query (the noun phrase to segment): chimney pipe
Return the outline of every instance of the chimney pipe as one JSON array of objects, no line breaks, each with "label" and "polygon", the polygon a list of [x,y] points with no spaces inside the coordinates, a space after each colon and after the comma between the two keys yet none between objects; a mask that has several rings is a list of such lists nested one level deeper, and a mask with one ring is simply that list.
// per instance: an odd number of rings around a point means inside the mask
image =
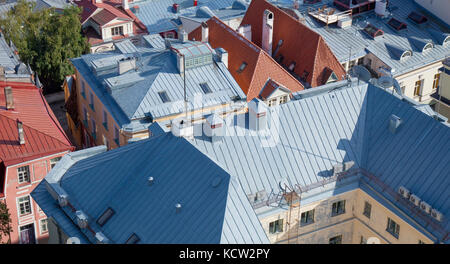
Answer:
[{"label": "chimney pipe", "polygon": [[201,42],[208,42],[209,34],[209,30],[208,26],[206,22],[202,22],[201,27]]},{"label": "chimney pipe", "polygon": [[267,10],[265,10],[263,16],[263,21],[262,42],[262,46],[263,50],[267,52],[271,57],[272,55],[272,49],[273,33],[274,19],[274,15],[271,11]]},{"label": "chimney pipe", "polygon": [[198,5],[198,1],[197,0],[193,0],[193,6],[197,6]]},{"label": "chimney pipe", "polygon": [[17,119],[17,123],[18,129],[19,142],[21,145],[25,144],[24,134],[23,127],[23,123]]},{"label": "chimney pipe", "polygon": [[129,5],[128,0],[122,0],[122,6],[124,10],[128,10],[129,9]]},{"label": "chimney pipe", "polygon": [[5,88],[4,86],[5,100],[6,104],[6,108],[7,110],[11,110],[14,109],[14,102],[13,98],[12,89],[10,86],[6,86]]}]

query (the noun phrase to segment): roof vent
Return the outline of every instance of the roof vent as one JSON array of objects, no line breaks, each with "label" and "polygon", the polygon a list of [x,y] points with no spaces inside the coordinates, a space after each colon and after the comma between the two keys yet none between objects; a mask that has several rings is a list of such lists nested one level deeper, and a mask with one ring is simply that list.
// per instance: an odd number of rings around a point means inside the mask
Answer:
[{"label": "roof vent", "polygon": [[333,166],[333,176],[337,175],[338,173],[342,173],[344,168],[343,164],[339,163],[335,164]]},{"label": "roof vent", "polygon": [[344,171],[346,171],[353,167],[355,163],[354,161],[347,161],[349,162],[345,162],[344,165]]},{"label": "roof vent", "polygon": [[77,225],[82,229],[86,228],[88,225],[88,217],[80,210],[78,211],[76,211],[76,213]]},{"label": "roof vent", "polygon": [[432,209],[431,212],[431,216],[437,220],[440,221],[444,220],[443,219],[443,214],[436,210],[437,209]]},{"label": "roof vent", "polygon": [[224,135],[224,121],[219,115],[215,114],[210,114],[206,119],[206,121],[203,125],[203,130],[206,136],[210,137],[211,138],[211,142],[217,142],[221,140]]},{"label": "roof vent", "polygon": [[19,142],[21,145],[25,144],[25,141],[23,127],[23,123],[17,119],[18,133],[19,138]]},{"label": "roof vent", "polygon": [[228,69],[228,52],[224,49],[220,47],[215,49],[218,56],[219,61],[222,62]]},{"label": "roof vent", "polygon": [[261,201],[266,199],[267,195],[267,192],[264,190],[260,190],[262,191],[258,191],[256,194],[256,195],[255,199],[258,201]]},{"label": "roof vent", "polygon": [[97,232],[95,235],[95,239],[96,238],[98,244],[108,244],[109,242],[108,238],[101,232]]},{"label": "roof vent", "polygon": [[6,104],[6,109],[9,110],[14,109],[14,103],[12,89],[10,86],[5,86],[7,87],[4,87],[5,100]]},{"label": "roof vent", "polygon": [[431,213],[431,207],[430,205],[423,201],[421,201],[420,204],[420,209],[429,214]]},{"label": "roof vent", "polygon": [[176,211],[176,213],[179,213],[181,211],[181,207],[182,207],[180,203],[178,203],[175,205]]},{"label": "roof vent", "polygon": [[184,118],[180,118],[182,119],[174,119],[172,122],[171,127],[171,131],[174,136],[179,137],[193,138],[194,134],[194,127],[191,123],[191,122]]},{"label": "roof vent", "polygon": [[391,132],[391,133],[395,134],[397,131],[402,122],[400,117],[396,116],[397,115],[392,114],[389,119],[389,129]]},{"label": "roof vent", "polygon": [[257,98],[254,98],[253,100],[249,102],[248,106],[249,112],[249,128],[254,131],[265,130],[267,126],[267,105]]},{"label": "roof vent", "polygon": [[419,206],[419,204],[421,200],[417,195],[412,194],[409,199],[414,205]]},{"label": "roof vent", "polygon": [[68,199],[69,198],[67,194],[62,194],[58,196],[58,203],[60,207],[64,207],[68,205],[69,202]]},{"label": "roof vent", "polygon": [[410,195],[410,191],[404,187],[402,186],[400,186],[398,191],[400,195],[402,195],[403,198],[409,199]]},{"label": "roof vent", "polygon": [[148,179],[148,183],[149,185],[153,185],[154,183],[154,177],[149,177]]}]

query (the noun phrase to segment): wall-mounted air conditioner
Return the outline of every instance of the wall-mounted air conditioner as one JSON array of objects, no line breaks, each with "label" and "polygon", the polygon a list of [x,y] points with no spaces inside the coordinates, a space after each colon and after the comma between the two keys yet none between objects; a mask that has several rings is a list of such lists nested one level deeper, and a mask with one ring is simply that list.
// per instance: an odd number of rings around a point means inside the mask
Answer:
[{"label": "wall-mounted air conditioner", "polygon": [[431,212],[431,216],[437,220],[440,221],[444,220],[443,219],[443,214],[436,210],[437,209],[432,209]]},{"label": "wall-mounted air conditioner", "polygon": [[413,194],[409,197],[411,198],[409,199],[414,205],[419,206],[419,204],[421,200],[419,197]]},{"label": "wall-mounted air conditioner", "polygon": [[431,206],[425,202],[423,201],[421,201],[420,204],[420,209],[424,211],[429,214],[430,212],[431,214]]},{"label": "wall-mounted air conditioner", "polygon": [[402,186],[400,187],[399,188],[399,194],[403,196],[404,198],[409,199],[410,195],[410,191],[404,187]]},{"label": "wall-mounted air conditioner", "polygon": [[66,194],[62,194],[58,196],[58,203],[60,207],[64,207],[68,205],[68,195]]},{"label": "wall-mounted air conditioner", "polygon": [[80,210],[78,211],[76,211],[77,225],[82,229],[86,228],[88,224],[88,217]]}]

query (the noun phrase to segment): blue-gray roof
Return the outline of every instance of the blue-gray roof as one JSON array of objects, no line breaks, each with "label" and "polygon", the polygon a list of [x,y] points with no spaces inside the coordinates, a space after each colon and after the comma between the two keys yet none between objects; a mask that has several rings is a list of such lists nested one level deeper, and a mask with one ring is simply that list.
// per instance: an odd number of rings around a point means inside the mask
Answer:
[{"label": "blue-gray roof", "polygon": [[[178,40],[170,40],[172,47],[167,49],[142,47],[137,47],[128,41],[118,43],[118,48],[113,52],[98,54],[89,54],[72,60],[73,64],[121,127],[128,126],[129,129],[145,130],[153,119],[183,112],[184,102],[184,80],[177,67],[177,61],[174,50],[188,50],[183,48],[195,48],[195,52],[204,54],[208,53],[213,57],[213,52],[209,44],[189,41],[181,44]],[[195,67],[191,67],[186,70],[186,88],[189,109],[198,109],[202,107],[217,105],[230,102],[235,98],[245,99],[245,95],[241,89],[222,62],[214,61],[213,62]],[[119,75],[117,68],[118,60],[133,56],[136,60],[137,69]],[[212,92],[207,94],[203,94],[200,83],[207,83]],[[159,93],[165,91],[171,102],[163,102]],[[140,122],[138,126],[131,125],[136,119]]]},{"label": "blue-gray roof", "polygon": [[[442,44],[446,33],[450,32],[450,29],[442,26],[441,23],[429,20],[427,26],[418,26],[407,18],[409,14],[413,11],[419,12],[420,8],[411,0],[395,0],[389,1],[389,6],[388,10],[390,14],[387,18],[379,19],[373,11],[353,17],[352,27],[343,29],[338,27],[337,23],[326,26],[324,23],[317,20],[307,14],[308,8],[317,8],[325,5],[333,7],[332,0],[325,0],[313,5],[300,5],[299,11],[301,11],[305,20],[305,25],[309,27],[321,35],[330,47],[333,52],[341,63],[347,62],[351,51],[351,59],[362,57],[368,53],[372,53],[384,62],[384,63],[394,70],[392,75],[397,76],[402,74],[435,62],[441,61],[446,57],[450,55],[450,43],[444,46]],[[384,35],[374,40],[362,31],[368,23],[384,31]],[[425,52],[419,52],[416,46],[418,43],[410,38],[419,39],[424,42],[433,42],[435,47]],[[393,17],[407,25],[407,29],[399,31],[395,30],[386,23]],[[392,50],[412,50],[412,56],[401,61],[396,54],[392,56]],[[282,0],[278,1],[271,1],[275,4],[292,8],[292,4],[293,0]]]},{"label": "blue-gray roof", "polygon": [[[83,236],[70,219],[61,215],[62,211],[56,208],[54,200],[45,189],[48,185],[51,193],[56,190],[48,183],[56,182],[68,194],[71,205],[78,210],[82,210],[89,218],[89,225],[96,232],[102,232],[112,243],[125,243],[134,232],[144,243],[269,243],[265,233],[238,181],[199,151],[183,138],[177,138],[170,134],[166,134],[145,141],[141,141],[110,151],[80,160],[71,166],[65,164],[70,157],[64,157],[60,166],[56,167],[36,189],[32,195],[47,215],[53,217],[69,236],[76,236],[95,243],[94,237],[88,232],[82,230]],[[116,212],[101,228],[95,222],[109,206]],[[64,175],[57,180],[57,170],[65,171]],[[155,182],[151,185],[147,184],[149,177],[153,177]],[[69,210],[64,210],[71,218],[75,214]],[[181,211],[176,211],[176,204],[181,204]]]},{"label": "blue-gray roof", "polygon": [[[62,9],[68,7],[73,4],[69,1],[65,0],[25,0],[28,2],[32,2],[36,3],[35,10],[40,10],[49,8]],[[0,4],[0,16],[3,16],[16,5],[18,1],[16,0],[7,0],[1,3]]]},{"label": "blue-gray roof", "polygon": [[[144,23],[150,33],[159,33],[177,29],[178,27],[174,20],[181,16],[196,16],[198,9],[206,7],[211,11],[217,15],[216,12],[220,13],[224,12],[223,17],[231,15],[225,12],[230,12],[235,15],[233,11],[216,11],[222,9],[230,9],[236,0],[209,0],[198,1],[198,7],[193,7],[193,1],[189,0],[148,0],[146,1],[141,1],[136,3],[140,8],[139,12],[134,14]],[[177,13],[174,13],[172,7],[174,3],[179,4],[181,10]],[[206,15],[205,10],[199,12],[204,15]],[[238,11],[242,14],[242,9]],[[235,4],[236,9],[239,5]]]},{"label": "blue-gray roof", "polygon": [[20,61],[20,57],[16,54],[17,50],[13,43],[11,42],[8,44],[3,34],[0,31],[0,66],[4,68],[6,78],[29,78],[33,71],[26,65]]}]

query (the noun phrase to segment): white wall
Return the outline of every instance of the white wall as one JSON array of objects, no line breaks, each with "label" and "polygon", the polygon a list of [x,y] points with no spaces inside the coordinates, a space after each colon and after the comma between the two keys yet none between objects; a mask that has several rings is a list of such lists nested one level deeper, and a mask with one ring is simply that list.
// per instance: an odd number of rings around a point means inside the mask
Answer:
[{"label": "white wall", "polygon": [[448,25],[450,25],[450,1],[448,0],[416,0],[414,1],[443,21]]}]

